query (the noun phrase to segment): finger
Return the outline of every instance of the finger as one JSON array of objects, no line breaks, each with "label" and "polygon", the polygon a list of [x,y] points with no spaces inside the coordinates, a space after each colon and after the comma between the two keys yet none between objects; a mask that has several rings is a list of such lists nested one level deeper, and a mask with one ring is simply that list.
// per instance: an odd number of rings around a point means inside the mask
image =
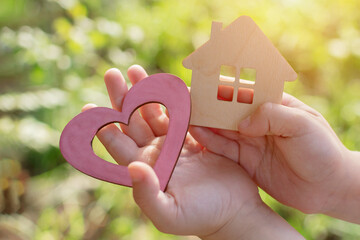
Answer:
[{"label": "finger", "polygon": [[254,90],[252,89],[243,88],[239,88],[238,91],[237,98],[237,102],[242,103],[252,104],[253,102]]},{"label": "finger", "polygon": [[321,114],[301,101],[293,96],[289,94],[285,93],[283,93],[282,105],[283,105],[295,108],[302,109],[316,116],[321,116]]},{"label": "finger", "polygon": [[[135,160],[136,155],[139,150],[135,142],[130,138],[120,131],[120,129],[114,124],[108,124],[100,129],[97,133],[97,136],[109,153],[118,164],[123,165],[127,165],[131,162]],[[91,109],[97,106],[94,104],[87,104],[82,108],[82,112]]]},{"label": "finger", "polygon": [[187,154],[195,154],[200,152],[204,149],[204,145],[203,147],[189,132],[186,135],[186,137],[183,146],[182,156],[187,156]]},{"label": "finger", "polygon": [[274,135],[284,137],[292,137],[299,136],[303,134],[309,130],[309,117],[308,113],[300,109],[285,106],[278,104],[269,103],[265,103],[256,110],[254,114],[241,121],[238,127],[240,133],[249,136],[255,137],[267,135]]},{"label": "finger", "polygon": [[221,129],[211,129],[213,132],[219,135],[232,140],[237,140],[239,139],[239,135],[238,131],[229,130]]},{"label": "finger", "polygon": [[[118,69],[112,68],[106,72],[104,78],[105,82],[113,108],[119,111],[121,111],[124,98],[127,94],[128,90],[124,77]],[[154,138],[154,136],[151,129],[145,121],[141,117],[138,111],[135,111],[132,115],[128,126],[121,124],[120,126],[124,133],[134,140],[139,147],[143,147],[150,141]]]},{"label": "finger", "polygon": [[132,162],[128,167],[129,172],[132,180],[133,190],[133,196],[135,201],[144,213],[145,215],[149,217],[156,227],[160,230],[166,232],[171,228],[171,223],[173,223],[175,218],[176,206],[174,199],[160,190],[160,186],[159,181],[154,171],[150,166],[145,163],[141,162]]},{"label": "finger", "polygon": [[125,80],[122,74],[119,69],[113,68],[107,71],[104,76],[104,79],[106,86],[110,99],[113,109],[115,109],[119,111],[121,111],[124,98],[128,91],[128,88]]},{"label": "finger", "polygon": [[199,143],[210,151],[220,155],[231,159],[236,162],[238,162],[239,154],[239,144],[234,141],[227,138],[221,136],[215,133],[209,129],[202,127],[190,126],[189,131],[190,133]]},{"label": "finger", "polygon": [[234,91],[233,87],[225,85],[222,85],[218,86],[218,96],[217,96],[219,100],[228,101],[232,101],[233,95],[233,91]]},{"label": "finger", "polygon": [[84,105],[81,110],[81,112],[83,112],[92,108],[98,107],[96,106],[98,105],[91,103],[87,103],[89,104]]},{"label": "finger", "polygon": [[[163,111],[161,105],[156,103],[151,103],[145,105],[140,108],[140,112],[145,121],[146,121],[152,130],[155,136],[161,136],[166,134],[167,132],[168,127],[169,119]],[[137,65],[133,65],[128,69],[128,73],[127,73],[130,80],[133,85],[140,81],[146,77],[148,76],[146,72],[141,66]]]},{"label": "finger", "polygon": [[[295,108],[303,110],[316,116],[322,116],[318,112],[305,104],[296,98],[291,95],[284,92],[283,95],[282,101],[282,105],[293,108]],[[218,129],[212,129],[212,131],[213,131],[220,135],[233,140],[237,140],[239,137],[238,132],[234,131]],[[219,86],[219,95],[223,96],[223,98],[226,98],[227,94],[226,89],[220,88]],[[243,99],[242,102],[246,102],[248,100]],[[251,99],[248,95],[246,99]]]},{"label": "finger", "polygon": [[129,124],[128,126],[122,126],[121,128],[126,135],[127,135],[134,140],[139,147],[143,147],[149,144],[154,138],[155,137],[150,127],[140,115],[138,111],[135,111],[132,115],[130,119]]}]

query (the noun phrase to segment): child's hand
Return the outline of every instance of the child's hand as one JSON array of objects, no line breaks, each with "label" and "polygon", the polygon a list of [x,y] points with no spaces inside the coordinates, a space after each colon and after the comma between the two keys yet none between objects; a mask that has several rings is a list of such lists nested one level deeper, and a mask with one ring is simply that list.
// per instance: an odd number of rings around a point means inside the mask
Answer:
[{"label": "child's hand", "polygon": [[[204,239],[239,239],[241,235],[245,239],[261,239],[265,238],[270,239],[303,239],[285,221],[269,209],[260,199],[256,185],[237,162],[230,160],[223,154],[217,154],[209,151],[196,142],[189,134],[186,138],[182,152],[165,193],[160,190],[158,179],[150,165],[154,164],[161,149],[162,143],[165,139],[168,125],[168,118],[159,104],[148,104],[141,107],[139,112],[134,112],[128,127],[121,124],[122,132],[113,124],[107,126],[100,130],[97,135],[112,156],[119,164],[128,165],[133,182],[133,194],[135,200],[142,210],[151,220],[158,229],[164,232],[183,235],[195,235],[200,236]],[[119,70],[111,69],[105,75],[105,80],[113,108],[121,111],[122,101],[127,92],[127,85]],[[129,80],[134,84],[147,76],[145,71],[139,66],[133,66],[128,71]],[[232,142],[221,136],[216,136],[223,141]],[[199,134],[202,138],[207,137],[207,133]],[[87,104],[83,110],[93,107]],[[275,227],[279,232],[274,231]]]},{"label": "child's hand", "polygon": [[350,151],[344,147],[326,120],[317,112],[292,96],[285,94],[282,105],[267,103],[258,108],[256,112],[239,124],[239,133],[230,131],[212,130],[221,136],[226,136],[228,140],[214,144],[198,135],[202,130],[194,127],[191,132],[195,139],[212,151],[216,153],[226,152],[225,156],[240,163],[256,183],[267,192],[282,203],[296,208],[306,213],[323,213],[343,219],[360,223],[360,211],[356,203],[359,196],[359,180],[356,171],[360,170],[359,164],[354,161]]}]

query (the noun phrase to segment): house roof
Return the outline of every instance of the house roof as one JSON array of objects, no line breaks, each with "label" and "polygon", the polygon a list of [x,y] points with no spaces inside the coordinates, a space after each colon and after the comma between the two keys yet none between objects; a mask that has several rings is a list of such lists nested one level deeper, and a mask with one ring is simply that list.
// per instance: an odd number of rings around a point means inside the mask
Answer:
[{"label": "house roof", "polygon": [[285,81],[293,81],[297,79],[297,74],[286,60],[251,18],[247,16],[241,16],[223,30],[221,23],[213,22],[210,40],[204,44],[183,60],[183,64],[186,68],[205,72],[208,71],[213,71],[221,65],[227,65],[258,69],[265,68],[277,72],[277,75]]}]

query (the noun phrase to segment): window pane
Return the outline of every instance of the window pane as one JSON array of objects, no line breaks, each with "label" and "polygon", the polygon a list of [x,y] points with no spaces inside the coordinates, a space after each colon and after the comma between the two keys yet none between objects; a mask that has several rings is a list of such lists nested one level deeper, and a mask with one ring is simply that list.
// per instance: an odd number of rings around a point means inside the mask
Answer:
[{"label": "window pane", "polygon": [[220,80],[222,81],[233,82],[235,81],[236,69],[235,67],[226,65],[221,65],[220,73],[221,77]]},{"label": "window pane", "polygon": [[217,99],[219,100],[226,101],[230,101],[230,103],[233,99],[234,87],[230,86],[223,85],[219,85],[218,88],[218,92]]},{"label": "window pane", "polygon": [[251,68],[242,68],[240,71],[240,81],[241,83],[245,83],[254,84],[256,79],[256,70]]},{"label": "window pane", "polygon": [[248,104],[252,104],[253,102],[254,91],[253,89],[245,88],[238,88],[237,102],[242,103]]}]

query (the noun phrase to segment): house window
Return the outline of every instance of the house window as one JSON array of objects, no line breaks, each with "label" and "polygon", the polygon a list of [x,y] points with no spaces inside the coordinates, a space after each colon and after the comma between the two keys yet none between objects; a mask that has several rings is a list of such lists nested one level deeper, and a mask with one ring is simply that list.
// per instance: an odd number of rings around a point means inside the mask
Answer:
[{"label": "house window", "polygon": [[236,68],[232,66],[222,65],[220,71],[220,83],[218,86],[218,92],[217,99],[219,100],[231,102],[233,101],[234,91],[234,85],[236,72]]},{"label": "house window", "polygon": [[256,71],[255,69],[247,68],[241,68],[239,78],[239,85],[237,97],[237,102],[242,103],[251,104],[253,103],[254,89],[255,82],[256,78]]},{"label": "house window", "polygon": [[253,99],[254,91],[253,89],[245,88],[238,88],[237,101],[237,102],[242,103],[251,104],[253,103]]},{"label": "house window", "polygon": [[222,101],[235,102],[247,104],[252,104],[253,102],[255,81],[256,79],[256,70],[249,68],[241,68],[239,72],[235,67],[223,65],[220,71],[220,82],[218,86],[218,90],[217,99]]},{"label": "house window", "polygon": [[236,73],[236,68],[233,66],[222,65],[220,69],[220,75],[224,78],[222,79],[221,80],[222,82],[225,77],[226,79],[226,81],[234,82],[235,81]]},{"label": "house window", "polygon": [[251,84],[255,84],[256,75],[256,71],[255,69],[247,68],[242,68],[240,71],[240,82],[243,82]]},{"label": "house window", "polygon": [[223,85],[219,85],[218,88],[218,94],[217,99],[220,100],[225,101],[232,102],[234,93],[234,87],[232,86]]}]

